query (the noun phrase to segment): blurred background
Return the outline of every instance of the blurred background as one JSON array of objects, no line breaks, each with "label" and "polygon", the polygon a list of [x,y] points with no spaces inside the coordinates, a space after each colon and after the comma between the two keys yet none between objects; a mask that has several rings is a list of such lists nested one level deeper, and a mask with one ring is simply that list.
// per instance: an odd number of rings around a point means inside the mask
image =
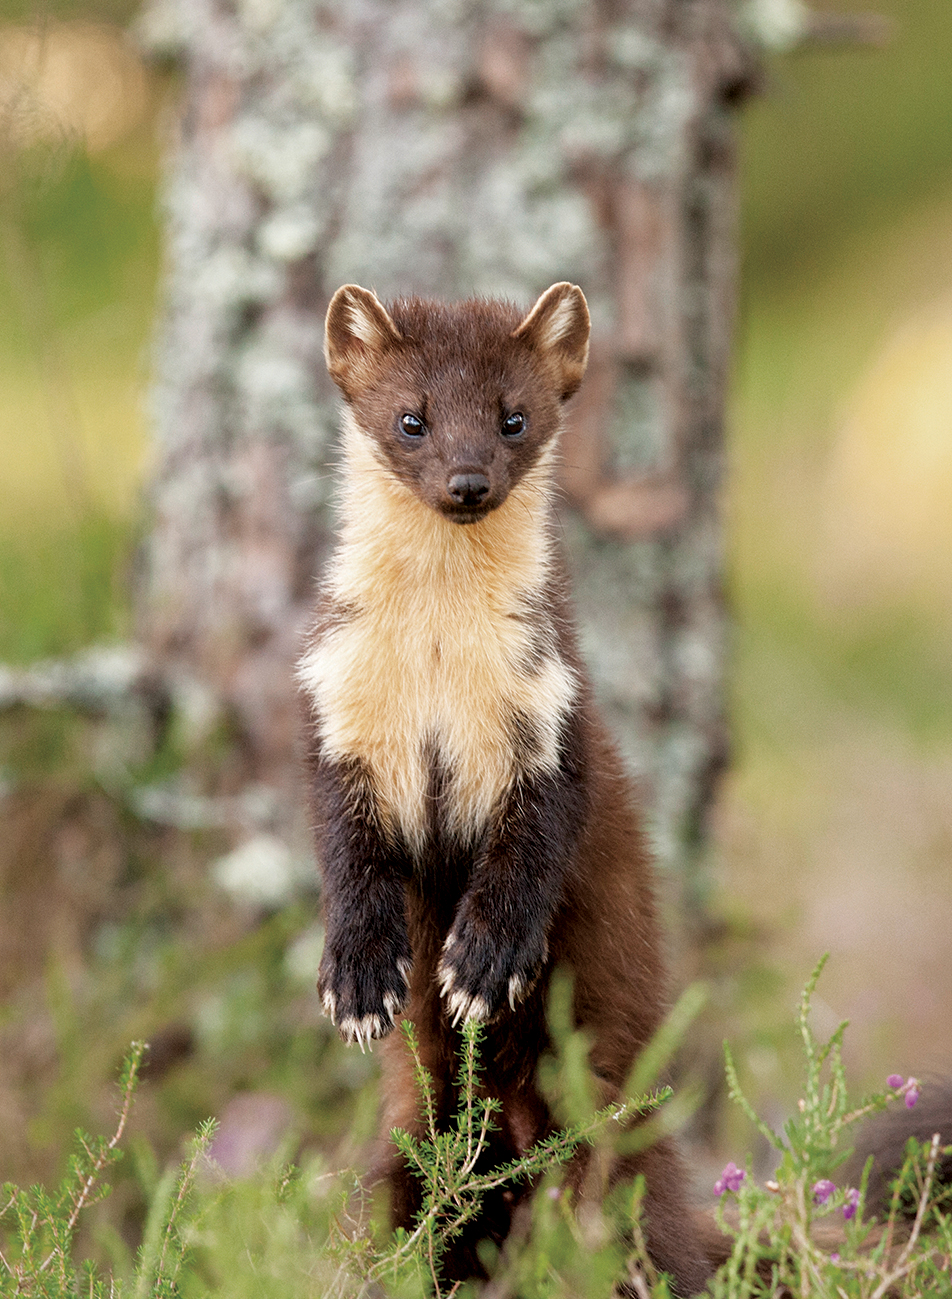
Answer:
[{"label": "blurred background", "polygon": [[[729,428],[730,468],[725,502],[734,629],[729,697],[735,757],[716,810],[716,909],[726,922],[716,961],[718,1014],[754,1091],[780,1111],[790,1098],[791,1007],[817,957],[832,952],[816,1005],[821,1030],[849,1017],[847,1059],[855,1085],[879,1084],[886,1073],[952,1069],[952,76],[952,8],[929,0],[879,0],[874,9],[891,20],[888,41],[771,54],[758,93],[741,112],[742,278]],[[0,27],[0,114],[24,68],[31,69],[34,109],[0,145],[0,658],[12,666],[121,638],[127,629],[142,484],[148,468],[150,340],[161,261],[156,189],[178,89],[174,72],[146,68],[123,33],[136,11],[132,2],[6,0]],[[224,901],[201,912],[216,942],[188,946],[188,916],[168,907],[177,872],[210,855],[213,833],[170,842],[159,829],[118,860],[115,805],[88,760],[106,734],[53,712],[0,717],[3,910],[0,916],[0,1037],[8,1044],[0,1082],[1,1176],[32,1176],[58,1168],[60,1134],[110,1111],[97,1090],[131,1037],[149,1034],[162,1091],[143,1096],[144,1125],[160,1154],[242,1086],[259,1096],[258,1127],[296,1121],[316,1139],[355,1117],[355,1141],[371,1122],[373,1061],[340,1051],[321,1021],[312,988],[316,939],[311,904],[294,904],[255,929],[235,921]],[[87,800],[81,823],[60,814],[77,797]],[[85,944],[92,915],[96,938],[91,958]]]},{"label": "blurred background", "polygon": [[[874,6],[894,22],[885,47],[815,51],[770,61],[765,92],[743,112],[741,313],[729,428],[733,455],[727,501],[731,583],[736,621],[731,708],[737,756],[719,808],[720,877],[726,905],[769,931],[768,952],[788,987],[825,950],[832,955],[820,989],[830,1023],[849,1018],[848,1058],[861,1079],[875,1083],[890,1060],[910,1072],[947,1071],[952,1063],[952,984],[947,961],[952,913],[952,149],[952,112],[948,103],[952,12],[914,0]],[[770,1050],[747,1057],[770,1075],[776,1064]]]}]

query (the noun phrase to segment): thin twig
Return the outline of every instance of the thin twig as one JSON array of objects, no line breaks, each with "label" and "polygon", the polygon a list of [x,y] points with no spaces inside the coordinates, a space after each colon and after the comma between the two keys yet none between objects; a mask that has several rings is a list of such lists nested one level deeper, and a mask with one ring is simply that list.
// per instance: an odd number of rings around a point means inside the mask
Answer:
[{"label": "thin twig", "polygon": [[177,1195],[170,1211],[160,1255],[156,1269],[156,1278],[163,1276],[166,1253],[178,1215],[190,1192],[199,1160],[204,1156],[208,1149],[209,1138],[197,1142],[192,1158],[180,1177]]},{"label": "thin twig", "polygon": [[[101,1173],[109,1162],[109,1156],[121,1140],[130,1113],[137,1074],[144,1050],[144,1044],[139,1044],[132,1057],[117,1128],[113,1136],[97,1159],[83,1186],[66,1226],[66,1235],[71,1233]],[[53,1249],[37,1270],[40,1274],[47,1269],[57,1255],[57,1249]]]},{"label": "thin twig", "polygon": [[932,1189],[940,1142],[940,1134],[935,1132],[931,1142],[925,1177],[910,1235],[897,1261],[897,1266],[881,1283],[870,1299],[882,1299],[893,1285],[910,1271],[909,1257],[919,1238]]}]

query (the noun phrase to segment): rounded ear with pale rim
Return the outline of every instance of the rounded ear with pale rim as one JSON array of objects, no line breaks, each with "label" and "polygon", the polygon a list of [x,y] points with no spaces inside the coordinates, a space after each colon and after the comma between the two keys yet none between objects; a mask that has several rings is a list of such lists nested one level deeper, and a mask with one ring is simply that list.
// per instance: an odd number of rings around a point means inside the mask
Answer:
[{"label": "rounded ear with pale rim", "polygon": [[543,356],[555,369],[561,398],[565,400],[575,392],[581,384],[587,363],[591,325],[587,303],[580,288],[567,282],[561,282],[552,286],[542,294],[529,313],[511,336],[526,343]]},{"label": "rounded ear with pale rim", "polygon": [[332,298],[326,315],[324,355],[329,373],[347,397],[353,396],[370,382],[383,354],[403,338],[384,307],[374,293],[357,285],[348,284],[339,288]]}]

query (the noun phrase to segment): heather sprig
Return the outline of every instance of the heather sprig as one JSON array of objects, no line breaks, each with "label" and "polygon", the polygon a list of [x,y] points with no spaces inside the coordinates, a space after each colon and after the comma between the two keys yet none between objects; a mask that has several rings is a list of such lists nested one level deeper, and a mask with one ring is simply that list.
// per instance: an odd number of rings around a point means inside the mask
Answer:
[{"label": "heather sprig", "polygon": [[120,1098],[116,1127],[111,1137],[92,1137],[77,1130],[75,1152],[69,1157],[67,1173],[55,1194],[35,1185],[27,1190],[11,1185],[4,1186],[0,1214],[0,1227],[6,1227],[0,1252],[0,1296],[5,1299],[35,1296],[39,1299],[120,1299],[125,1292],[137,1299],[178,1299],[179,1277],[188,1255],[188,1229],[197,1169],[205,1157],[215,1126],[210,1122],[202,1125],[192,1143],[190,1157],[179,1167],[171,1167],[161,1179],[149,1211],[144,1238],[128,1289],[120,1278],[102,1274],[93,1259],[76,1260],[76,1230],[82,1214],[111,1193],[102,1176],[121,1156],[120,1143],[125,1134],[147,1044],[136,1042],[122,1064],[118,1083]]},{"label": "heather sprig", "polygon": [[75,1136],[77,1150],[69,1157],[67,1174],[54,1194],[38,1186],[25,1190],[9,1184],[4,1186],[0,1208],[0,1224],[12,1224],[0,1255],[0,1296],[40,1296],[49,1299],[74,1295],[82,1272],[82,1293],[93,1299],[117,1292],[111,1279],[103,1281],[92,1262],[77,1265],[73,1257],[74,1238],[81,1213],[110,1193],[102,1174],[122,1156],[118,1146],[125,1132],[146,1046],[143,1042],[134,1043],[123,1064],[119,1079],[120,1100],[116,1127],[111,1137],[92,1137],[78,1129]]},{"label": "heather sprig", "polygon": [[[823,1043],[817,1041],[810,1025],[811,1000],[826,959],[816,966],[801,998],[797,1020],[805,1059],[804,1085],[796,1112],[779,1134],[759,1118],[742,1091],[730,1049],[724,1046],[730,1094],[780,1155],[774,1176],[762,1184],[730,1162],[716,1185],[718,1222],[733,1239],[731,1256],[710,1287],[717,1299],[744,1299],[759,1295],[836,1296],[840,1299],[883,1299],[901,1285],[903,1296],[952,1297],[952,1220],[944,1211],[944,1193],[935,1183],[940,1144],[939,1136],[921,1148],[912,1140],[885,1223],[876,1224],[865,1217],[866,1189],[872,1160],[867,1161],[858,1186],[839,1188],[832,1176],[852,1152],[848,1136],[856,1123],[902,1097],[910,1109],[919,1096],[919,1081],[890,1074],[886,1089],[855,1104],[849,1098],[841,1056],[845,1022]],[[903,1228],[911,1204],[912,1228]]]},{"label": "heather sprig", "polygon": [[[391,1134],[396,1146],[420,1180],[423,1204],[412,1232],[397,1232],[394,1240],[367,1269],[367,1280],[391,1279],[406,1282],[407,1276],[425,1275],[435,1297],[446,1293],[439,1274],[439,1260],[448,1245],[477,1213],[487,1193],[555,1171],[569,1159],[583,1142],[593,1142],[608,1127],[623,1128],[628,1122],[657,1108],[668,1093],[622,1102],[597,1110],[584,1121],[569,1125],[535,1144],[521,1157],[487,1168],[482,1167],[501,1102],[481,1094],[479,1046],[483,1028],[473,1020],[463,1027],[459,1079],[459,1104],[455,1122],[446,1130],[440,1130],[432,1080],[423,1066],[413,1026],[404,1021],[403,1031],[414,1059],[426,1135],[420,1138],[396,1129]],[[553,1205],[562,1197],[548,1197]]]}]

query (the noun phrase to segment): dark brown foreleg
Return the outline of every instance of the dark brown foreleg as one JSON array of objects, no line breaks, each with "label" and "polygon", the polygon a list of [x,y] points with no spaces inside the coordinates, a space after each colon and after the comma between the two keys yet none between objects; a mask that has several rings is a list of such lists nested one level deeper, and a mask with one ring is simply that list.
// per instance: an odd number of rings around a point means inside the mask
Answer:
[{"label": "dark brown foreleg", "polygon": [[558,770],[518,779],[493,818],[445,943],[438,971],[442,994],[454,1022],[470,1018],[489,1020],[522,1001],[533,986],[547,958],[551,927],[563,898],[565,877],[574,864],[581,830],[587,810],[587,785],[578,756],[578,739],[571,725],[563,741]]},{"label": "dark brown foreleg", "polygon": [[309,774],[323,884],[322,895],[325,924],[325,944],[320,966],[318,986],[325,1010],[346,1041],[363,1043],[391,1032],[408,996],[412,955],[406,921],[406,882],[410,868],[407,852],[384,834],[377,816],[369,780],[357,762],[337,763],[325,761],[318,752],[309,759]]}]

